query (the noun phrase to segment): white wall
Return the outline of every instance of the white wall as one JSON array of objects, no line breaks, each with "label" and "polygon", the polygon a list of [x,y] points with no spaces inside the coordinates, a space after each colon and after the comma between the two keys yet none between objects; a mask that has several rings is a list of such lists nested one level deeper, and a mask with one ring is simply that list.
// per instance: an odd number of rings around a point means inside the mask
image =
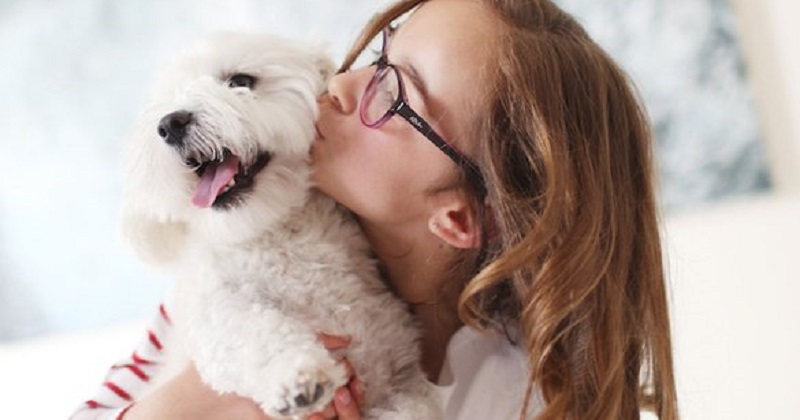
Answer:
[{"label": "white wall", "polygon": [[797,44],[800,39],[800,26],[796,23],[800,15],[800,3],[796,0],[730,0],[736,13],[742,42],[764,130],[768,154],[773,172],[773,180],[778,190],[788,192],[800,192],[800,49]]},{"label": "white wall", "polygon": [[[0,340],[23,337],[47,332],[89,329],[146,316],[163,294],[168,280],[145,271],[119,238],[117,224],[121,185],[119,141],[143,104],[151,76],[160,65],[198,35],[212,29],[231,28],[269,31],[300,38],[323,39],[331,43],[333,54],[339,57],[369,15],[389,0],[348,0],[347,5],[329,0],[138,0],[135,4],[116,0],[0,0],[0,102],[0,164],[7,176],[0,176]],[[634,76],[649,100],[654,119],[672,127],[659,159],[666,169],[661,196],[674,204],[689,204],[762,185],[762,149],[753,146],[758,134],[749,99],[740,83],[710,83],[738,78],[727,54],[711,80],[699,79],[698,49],[708,37],[721,2],[702,0],[640,0],[631,8],[628,0],[557,0],[580,15],[591,32],[634,70]]]},{"label": "white wall", "polygon": [[676,371],[682,417],[686,419],[797,419],[800,415],[800,362],[796,353],[800,347],[800,306],[796,303],[800,297],[800,142],[800,28],[796,23],[800,15],[800,3],[795,0],[730,0],[735,10],[746,61],[762,124],[775,188],[774,194],[731,201],[668,216],[664,243],[668,254],[671,283]]}]

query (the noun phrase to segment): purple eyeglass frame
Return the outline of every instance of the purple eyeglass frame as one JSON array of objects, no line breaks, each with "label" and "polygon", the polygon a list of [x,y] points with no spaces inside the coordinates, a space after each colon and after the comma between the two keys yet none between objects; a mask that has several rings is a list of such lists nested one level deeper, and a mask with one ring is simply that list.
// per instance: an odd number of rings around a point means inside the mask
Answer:
[{"label": "purple eyeglass frame", "polygon": [[[449,144],[415,111],[411,108],[407,101],[403,80],[395,65],[388,62],[386,51],[389,39],[388,29],[382,31],[383,41],[380,56],[375,63],[376,71],[365,89],[360,102],[359,112],[362,124],[370,128],[377,129],[389,120],[393,115],[398,114],[460,167],[464,169],[469,180],[475,183],[479,190],[480,195],[484,196],[486,192],[483,178],[476,164]],[[384,72],[392,70],[398,82],[398,96],[383,116],[373,123],[369,122],[366,115],[367,103],[373,100],[375,86],[385,76]]]}]

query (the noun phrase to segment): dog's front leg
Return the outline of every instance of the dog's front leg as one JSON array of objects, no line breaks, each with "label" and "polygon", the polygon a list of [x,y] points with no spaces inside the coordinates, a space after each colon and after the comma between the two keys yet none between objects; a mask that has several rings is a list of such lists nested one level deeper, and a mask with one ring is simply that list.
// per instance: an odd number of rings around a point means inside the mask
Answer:
[{"label": "dog's front leg", "polygon": [[316,332],[297,320],[286,316],[278,309],[217,295],[196,310],[191,320],[189,343],[193,359],[203,380],[219,393],[233,393],[250,398],[259,403],[266,414],[274,418],[299,418],[323,409],[332,399],[336,389],[347,382],[346,371],[329,353],[318,340]]}]

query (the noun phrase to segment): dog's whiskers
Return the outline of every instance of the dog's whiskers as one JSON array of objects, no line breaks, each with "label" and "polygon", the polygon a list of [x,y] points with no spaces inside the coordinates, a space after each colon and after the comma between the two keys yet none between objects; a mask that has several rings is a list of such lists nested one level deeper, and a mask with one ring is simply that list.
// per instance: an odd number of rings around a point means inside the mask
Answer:
[{"label": "dog's whiskers", "polygon": [[217,146],[220,142],[208,133],[203,131],[198,131],[195,136],[196,153],[204,158],[196,160],[201,161],[205,160],[220,161],[224,159],[224,148]]}]

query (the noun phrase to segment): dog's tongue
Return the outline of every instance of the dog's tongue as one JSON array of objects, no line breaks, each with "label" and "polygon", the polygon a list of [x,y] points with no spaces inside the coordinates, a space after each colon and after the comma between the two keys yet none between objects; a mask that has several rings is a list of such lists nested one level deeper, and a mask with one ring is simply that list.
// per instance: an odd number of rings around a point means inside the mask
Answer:
[{"label": "dog's tongue", "polygon": [[221,163],[213,163],[208,165],[203,174],[196,188],[192,201],[195,206],[202,208],[210,207],[216,199],[238,172],[239,164],[239,159],[236,155],[228,154]]}]

